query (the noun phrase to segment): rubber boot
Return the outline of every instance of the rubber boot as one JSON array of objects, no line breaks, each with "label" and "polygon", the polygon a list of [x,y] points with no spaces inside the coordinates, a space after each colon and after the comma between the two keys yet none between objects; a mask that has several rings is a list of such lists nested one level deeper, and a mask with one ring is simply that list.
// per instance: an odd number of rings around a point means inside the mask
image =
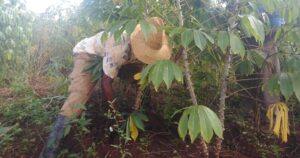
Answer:
[{"label": "rubber boot", "polygon": [[63,137],[66,127],[69,123],[70,122],[70,118],[65,117],[67,116],[59,115],[56,120],[53,127],[51,132],[49,135],[48,139],[41,152],[39,158],[56,158],[60,143]]}]

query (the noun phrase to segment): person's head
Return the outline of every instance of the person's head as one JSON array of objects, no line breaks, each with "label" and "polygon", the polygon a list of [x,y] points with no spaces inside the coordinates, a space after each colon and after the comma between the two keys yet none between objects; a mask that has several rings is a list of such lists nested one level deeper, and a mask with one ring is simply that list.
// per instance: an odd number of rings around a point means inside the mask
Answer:
[{"label": "person's head", "polygon": [[134,55],[138,60],[142,62],[147,64],[151,64],[159,60],[165,60],[170,59],[172,52],[172,50],[168,42],[168,37],[164,30],[162,28],[164,24],[164,20],[158,17],[152,17],[146,20],[148,21],[148,22],[156,27],[156,32],[153,32],[149,34],[147,39],[145,39],[144,35],[141,28],[140,24],[137,25],[130,38],[131,42],[131,48]]}]

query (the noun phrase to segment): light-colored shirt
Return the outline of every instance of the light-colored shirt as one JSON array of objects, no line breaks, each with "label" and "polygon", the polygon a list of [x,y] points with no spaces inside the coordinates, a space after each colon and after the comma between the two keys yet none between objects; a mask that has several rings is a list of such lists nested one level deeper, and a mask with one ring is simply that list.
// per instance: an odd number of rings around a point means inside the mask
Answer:
[{"label": "light-colored shirt", "polygon": [[91,37],[87,38],[84,39],[77,44],[76,45],[73,49],[73,53],[75,54],[82,53],[86,53],[96,55],[103,57],[103,70],[105,74],[111,78],[115,78],[116,77],[121,66],[125,64],[135,60],[134,56],[133,55],[130,50],[130,40],[126,33],[124,33],[121,37],[120,41],[116,42],[113,37],[113,36],[108,37],[107,41],[102,41],[101,36],[102,38],[103,32],[100,32],[95,35]]}]

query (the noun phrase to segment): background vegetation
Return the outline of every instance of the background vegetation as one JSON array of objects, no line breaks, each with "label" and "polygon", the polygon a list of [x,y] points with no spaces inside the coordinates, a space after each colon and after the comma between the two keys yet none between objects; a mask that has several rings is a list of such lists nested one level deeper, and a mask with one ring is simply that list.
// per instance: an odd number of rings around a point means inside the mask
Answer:
[{"label": "background vegetation", "polygon": [[[204,158],[208,155],[218,157],[300,157],[299,129],[300,111],[299,103],[300,97],[300,60],[299,56],[300,28],[300,3],[296,0],[250,0],[165,0],[161,1],[153,0],[83,0],[80,6],[65,5],[59,4],[49,7],[44,13],[34,14],[26,8],[22,0],[7,0],[0,3],[0,157],[37,157],[45,141],[55,117],[67,96],[68,75],[72,69],[72,48],[79,41],[102,30],[113,32],[116,38],[125,30],[130,34],[137,23],[141,23],[145,35],[156,30],[146,22],[147,17],[158,16],[166,20],[165,30],[169,34],[173,52],[172,60],[159,62],[146,67],[142,73],[143,91],[140,108],[134,110],[136,86],[124,81],[116,80],[114,84],[119,110],[118,114],[124,117],[126,121],[116,121],[101,104],[101,92],[99,86],[95,87],[95,92],[82,116],[75,119],[67,131],[67,136],[60,152],[61,157],[196,157],[201,153]],[[264,91],[277,96],[288,106],[289,129],[288,142],[284,143],[284,136],[277,137],[273,133],[273,128],[269,129],[269,121],[266,114],[270,106],[264,104],[263,95]],[[264,83],[263,68],[269,64],[277,65],[281,71],[274,72],[271,80]],[[278,28],[272,27],[270,17],[275,12],[285,19],[285,24]],[[265,12],[260,12],[260,6],[264,6]],[[278,112],[274,111],[274,122],[276,118]],[[279,62],[274,64],[274,56]],[[215,111],[219,119],[209,109]],[[285,133],[282,127],[280,134]]]}]

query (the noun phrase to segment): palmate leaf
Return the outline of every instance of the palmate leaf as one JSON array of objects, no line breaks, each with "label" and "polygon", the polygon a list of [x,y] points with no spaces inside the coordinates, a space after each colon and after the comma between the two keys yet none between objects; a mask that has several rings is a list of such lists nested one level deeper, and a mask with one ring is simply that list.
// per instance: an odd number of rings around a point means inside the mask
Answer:
[{"label": "palmate leaf", "polygon": [[157,91],[159,86],[163,80],[164,65],[162,60],[161,60],[156,63],[155,64],[153,68],[150,73],[149,79],[153,84],[156,91]]},{"label": "palmate leaf", "polygon": [[180,67],[170,60],[160,60],[153,64],[148,65],[141,73],[141,79],[140,83],[153,83],[156,92],[163,81],[166,84],[167,88],[171,88],[170,87],[175,78],[178,82],[182,82],[183,78],[182,71]]},{"label": "palmate leaf", "polygon": [[286,101],[288,101],[291,96],[292,96],[293,92],[293,87],[292,82],[287,73],[281,73],[280,76],[279,80],[281,93],[284,95]]},{"label": "palmate leaf", "polygon": [[196,141],[195,140],[199,135],[203,137],[204,141],[205,140],[208,144],[212,138],[214,132],[219,138],[223,138],[223,132],[221,123],[219,119],[215,113],[207,107],[202,105],[197,105],[195,106],[191,106],[185,109],[179,121],[178,128],[178,132],[180,137],[184,140],[187,134],[189,134],[191,141],[192,142]]}]

